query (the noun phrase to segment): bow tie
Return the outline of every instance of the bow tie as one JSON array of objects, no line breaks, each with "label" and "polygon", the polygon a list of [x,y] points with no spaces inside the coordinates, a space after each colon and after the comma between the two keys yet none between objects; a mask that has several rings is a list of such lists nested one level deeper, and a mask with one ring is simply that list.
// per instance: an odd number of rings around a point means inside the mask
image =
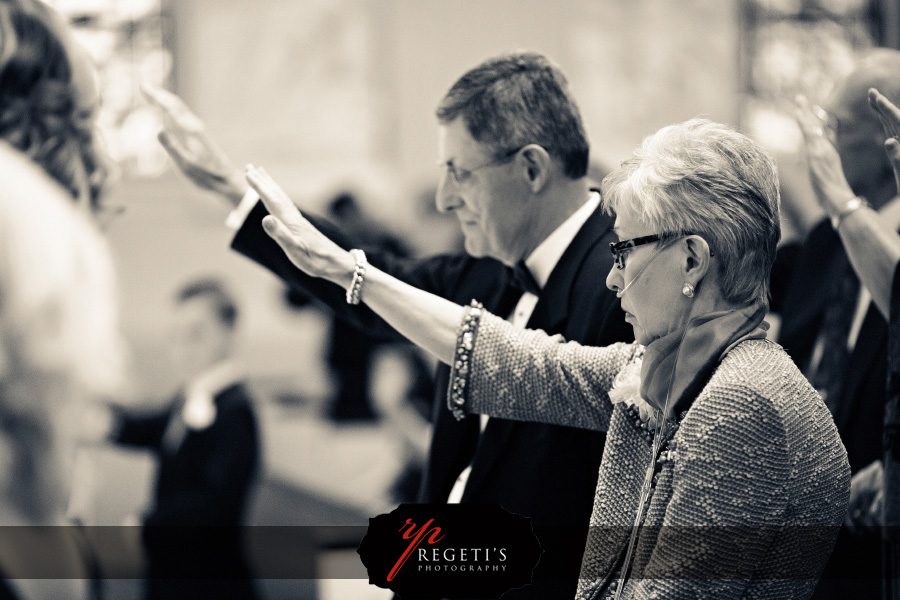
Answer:
[{"label": "bow tie", "polygon": [[537,296],[541,294],[541,288],[524,262],[520,260],[516,264],[512,269],[512,279],[510,285],[523,292],[529,292]]}]

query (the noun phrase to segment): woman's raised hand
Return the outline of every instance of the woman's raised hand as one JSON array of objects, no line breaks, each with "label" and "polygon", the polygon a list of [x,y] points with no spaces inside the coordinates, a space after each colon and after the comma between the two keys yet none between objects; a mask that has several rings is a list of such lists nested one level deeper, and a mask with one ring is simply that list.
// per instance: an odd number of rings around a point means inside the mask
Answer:
[{"label": "woman's raised hand", "polygon": [[246,172],[247,181],[257,192],[270,214],[263,219],[263,226],[269,236],[276,241],[294,265],[309,275],[326,279],[345,288],[349,286],[352,279],[356,262],[354,257],[314,227],[301,213],[281,187],[261,168],[248,165]]}]

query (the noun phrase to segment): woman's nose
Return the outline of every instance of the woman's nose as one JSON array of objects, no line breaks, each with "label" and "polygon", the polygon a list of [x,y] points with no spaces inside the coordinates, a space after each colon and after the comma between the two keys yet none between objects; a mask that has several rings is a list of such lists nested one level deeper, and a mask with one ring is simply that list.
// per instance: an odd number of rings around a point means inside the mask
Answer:
[{"label": "woman's nose", "polygon": [[624,282],[622,275],[622,271],[620,270],[613,264],[611,267],[609,272],[606,277],[606,287],[611,291],[618,293]]}]

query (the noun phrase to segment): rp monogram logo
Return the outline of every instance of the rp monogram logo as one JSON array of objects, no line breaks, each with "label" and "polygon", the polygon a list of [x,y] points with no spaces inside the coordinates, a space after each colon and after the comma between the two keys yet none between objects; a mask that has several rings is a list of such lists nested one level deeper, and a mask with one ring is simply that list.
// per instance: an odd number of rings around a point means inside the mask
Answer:
[{"label": "rp monogram logo", "polygon": [[427,536],[427,544],[435,544],[444,537],[439,526],[428,529],[434,521],[434,518],[430,519],[426,522],[416,531],[416,524],[411,519],[407,518],[405,523],[398,531],[402,531],[402,538],[411,541],[403,553],[390,571],[387,577],[388,582],[392,581],[406,562],[409,557]]}]

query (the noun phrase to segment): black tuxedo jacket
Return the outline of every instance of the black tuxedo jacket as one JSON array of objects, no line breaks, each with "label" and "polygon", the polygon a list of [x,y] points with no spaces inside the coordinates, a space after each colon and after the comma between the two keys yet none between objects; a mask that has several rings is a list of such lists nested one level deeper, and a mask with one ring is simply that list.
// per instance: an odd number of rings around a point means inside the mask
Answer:
[{"label": "black tuxedo jacket", "polygon": [[235,384],[215,395],[216,418],[210,426],[200,431],[188,430],[174,453],[163,448],[162,439],[175,410],[180,410],[181,403],[176,398],[166,410],[146,416],[120,415],[117,441],[121,444],[152,449],[160,459],[154,498],[155,505],[145,519],[145,524],[151,526],[240,526],[258,464],[259,440],[256,421],[250,399],[243,385]]},{"label": "black tuxedo jacket", "polygon": [[[422,502],[445,503],[459,473],[472,461],[473,468],[461,502],[470,503],[498,503],[509,511],[531,517],[545,552],[535,575],[569,578],[562,593],[572,598],[586,538],[605,434],[559,426],[491,419],[480,439],[478,418],[456,421],[445,405],[449,368],[443,364],[437,369],[433,413],[434,433],[420,496]],[[632,328],[625,323],[616,296],[605,287],[605,278],[613,262],[607,244],[615,239],[612,232],[613,219],[598,210],[587,220],[554,269],[528,323],[528,328],[541,329],[591,346],[633,340]],[[444,255],[418,261],[375,254],[368,257],[373,265],[414,286],[464,305],[477,298],[489,311],[505,317],[513,310],[521,294],[508,289],[512,271],[494,259],[475,259],[465,255]],[[363,305],[351,306],[345,302],[345,289],[305,275],[291,263],[260,226],[266,212],[261,203],[256,206],[236,236],[231,247],[271,270],[291,286],[315,295],[338,314],[370,332],[399,338],[396,332]],[[355,246],[330,224],[314,218],[315,225],[345,249]]]},{"label": "black tuxedo jacket", "polygon": [[[835,279],[841,275],[843,262],[847,260],[839,238],[827,219],[811,231],[802,246],[781,248],[773,273],[773,310],[780,312],[783,320],[778,340],[802,370],[807,367],[821,328],[830,289]],[[872,302],[865,317],[849,362],[834,415],[835,422],[847,451],[851,469],[854,473],[882,456],[882,437],[887,369],[887,322]]]}]

